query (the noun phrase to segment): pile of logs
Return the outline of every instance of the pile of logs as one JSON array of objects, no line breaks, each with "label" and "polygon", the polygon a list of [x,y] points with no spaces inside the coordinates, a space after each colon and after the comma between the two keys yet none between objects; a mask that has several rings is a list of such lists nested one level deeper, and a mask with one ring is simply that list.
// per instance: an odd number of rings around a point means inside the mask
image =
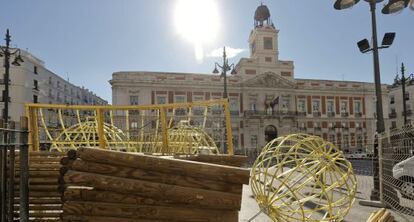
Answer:
[{"label": "pile of logs", "polygon": [[223,165],[233,166],[238,167],[242,167],[246,165],[247,161],[247,156],[227,155],[222,154],[214,155],[206,155],[201,154],[197,155],[188,155],[174,156],[174,158],[188,160],[199,162],[209,163]]},{"label": "pile of logs", "polygon": [[384,208],[381,209],[372,213],[371,214],[369,218],[368,217],[367,222],[393,222],[394,220],[394,218],[389,211],[388,211]]},{"label": "pile of logs", "polygon": [[[57,152],[30,152],[29,157],[29,216],[32,221],[59,221],[62,205],[60,193],[58,191],[58,184],[60,164],[60,160],[64,154]],[[20,163],[19,153],[17,151],[15,166],[15,198],[14,202],[15,212],[18,216],[19,204],[19,185],[20,171],[19,167]]]},{"label": "pile of logs", "polygon": [[243,184],[247,184],[249,179],[249,171],[242,168],[163,157],[127,153],[88,148],[81,148],[76,151],[68,151],[67,156],[60,162],[65,165],[61,168],[60,191],[62,192],[63,210],[61,217],[63,221],[118,221],[122,222],[139,221],[219,221],[223,222],[238,221],[238,212],[241,206]]}]

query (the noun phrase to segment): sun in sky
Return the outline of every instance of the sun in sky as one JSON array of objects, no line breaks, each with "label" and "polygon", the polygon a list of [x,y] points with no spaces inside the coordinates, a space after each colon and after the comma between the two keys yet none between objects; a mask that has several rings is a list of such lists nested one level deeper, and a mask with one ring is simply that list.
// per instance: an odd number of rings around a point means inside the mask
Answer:
[{"label": "sun in sky", "polygon": [[219,15],[217,5],[215,0],[177,0],[174,12],[174,20],[176,28],[179,34],[189,41],[193,44],[197,61],[201,62],[204,56],[204,52],[203,47],[206,43],[210,43],[214,41],[217,35],[219,28]]}]

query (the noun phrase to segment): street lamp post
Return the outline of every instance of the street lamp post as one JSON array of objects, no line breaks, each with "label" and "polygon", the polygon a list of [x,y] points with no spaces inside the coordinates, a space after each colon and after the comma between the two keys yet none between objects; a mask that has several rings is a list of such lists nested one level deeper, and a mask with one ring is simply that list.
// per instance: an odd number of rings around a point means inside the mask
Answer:
[{"label": "street lamp post", "polygon": [[[382,99],[382,94],[380,74],[380,70],[378,50],[382,48],[388,48],[392,43],[395,37],[395,33],[386,33],[383,40],[381,47],[378,47],[377,33],[376,12],[376,5],[384,0],[364,0],[370,4],[372,27],[372,42],[373,46],[374,47],[370,48],[368,39],[365,39],[357,43],[361,52],[365,53],[372,51],[373,53],[374,79],[375,83],[376,99],[376,120],[377,134],[378,136],[385,131],[383,112]],[[374,187],[371,196],[371,200],[379,200],[380,189],[379,172],[378,141],[374,143],[374,154],[375,158],[373,163],[374,173]],[[398,12],[402,10],[407,7],[410,0],[389,0],[388,4],[384,6],[382,13],[386,14],[390,14]],[[338,10],[346,9],[351,7],[358,3],[361,0],[336,0],[334,4],[334,8]]]},{"label": "street lamp post", "polygon": [[[382,46],[378,47],[377,29],[376,14],[376,4],[377,4],[385,0],[364,0],[370,4],[372,27],[372,43],[374,47],[370,48],[369,43],[367,39],[362,40],[358,42],[358,46],[361,52],[366,53],[372,51],[373,53],[374,76],[376,96],[377,131],[379,133],[384,132],[385,128],[384,123],[382,101],[382,94],[380,74],[379,57],[378,51],[383,48],[387,48],[391,46],[395,37],[395,33],[386,33],[382,42]],[[410,0],[389,0],[389,3],[382,8],[382,13],[386,14],[390,14],[398,12],[402,10],[408,6]],[[336,0],[334,7],[335,9],[340,10],[349,8],[358,3],[361,0]]]},{"label": "street lamp post", "polygon": [[401,76],[402,91],[403,107],[404,124],[405,126],[407,123],[407,119],[406,106],[406,102],[405,87],[406,79],[404,75],[405,69],[403,62],[401,68],[401,72],[402,78]]},{"label": "street lamp post", "polygon": [[[378,51],[377,29],[376,18],[376,4],[377,4],[376,0],[370,0],[370,6],[372,25],[373,58],[374,68],[374,79],[375,85],[376,99],[377,129],[378,137],[385,130],[383,114],[382,99],[382,94],[380,74],[379,58]],[[373,163],[374,173],[374,187],[371,194],[371,200],[380,200],[380,184],[379,175],[380,170],[379,167],[379,152],[378,148],[379,144],[379,138],[375,138],[378,140],[374,144],[374,153],[375,159]]]},{"label": "street lamp post", "polygon": [[398,78],[398,73],[394,81],[394,85],[397,85],[401,83],[402,89],[403,110],[404,124],[405,126],[407,123],[407,117],[406,98],[406,90],[405,88],[407,81],[411,81],[414,80],[414,77],[412,73],[409,77],[405,77],[405,68],[404,63],[402,63],[401,68],[401,78]]},{"label": "street lamp post", "polygon": [[213,71],[214,74],[218,74],[219,72],[220,71],[216,68],[219,67],[221,70],[221,77],[223,77],[224,81],[224,87],[223,98],[228,98],[227,87],[227,71],[230,71],[231,69],[231,73],[232,75],[236,74],[235,68],[234,64],[229,64],[225,49],[225,46],[223,49],[223,64],[221,65],[216,62],[215,65],[215,67]]},{"label": "street lamp post", "polygon": [[[4,63],[3,65],[5,69],[4,80],[5,90],[4,88],[3,95],[4,108],[3,111],[3,143],[4,145],[1,151],[1,204],[1,222],[5,222],[6,220],[7,202],[6,198],[7,184],[6,180],[7,168],[6,164],[8,160],[7,155],[7,151],[9,151],[9,162],[10,168],[9,177],[14,176],[14,159],[15,151],[14,146],[6,145],[10,143],[8,130],[9,126],[9,94],[10,68],[11,64],[17,66],[19,66],[21,62],[24,62],[20,55],[20,50],[10,48],[11,36],[8,29],[7,29],[5,37],[6,44],[4,47],[0,47],[0,57],[4,56]],[[9,180],[9,185],[8,194],[9,199],[8,204],[9,210],[8,217],[9,221],[13,221],[13,214],[12,214],[14,207],[14,187],[13,180]],[[15,60],[10,64],[10,60],[13,55]]]},{"label": "street lamp post", "polygon": [[[226,53],[225,47],[223,47],[223,64],[221,65],[216,62],[215,63],[215,67],[213,71],[214,74],[218,74],[219,73],[219,69],[218,71],[217,67],[221,69],[221,77],[223,77],[224,83],[223,82],[224,89],[223,94],[223,98],[228,99],[227,86],[227,71],[230,71],[231,69],[231,74],[233,75],[237,73],[235,69],[235,67],[233,63],[231,64],[229,64],[228,59]],[[227,131],[225,126],[224,129],[224,138],[227,138]],[[226,143],[224,143],[224,153],[227,153],[227,150]]]}]

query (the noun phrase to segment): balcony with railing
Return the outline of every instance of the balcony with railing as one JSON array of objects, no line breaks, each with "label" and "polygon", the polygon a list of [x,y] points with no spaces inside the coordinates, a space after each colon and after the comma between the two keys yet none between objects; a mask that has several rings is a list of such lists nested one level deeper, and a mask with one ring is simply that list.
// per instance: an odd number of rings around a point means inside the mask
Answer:
[{"label": "balcony with railing", "polygon": [[298,116],[298,112],[292,111],[266,111],[250,110],[246,110],[248,111],[244,111],[244,116],[247,117],[291,117]]},{"label": "balcony with railing", "polygon": [[[0,98],[0,102],[5,102],[5,98],[4,93],[5,93],[3,90],[3,94]],[[8,102],[11,102],[11,98],[9,95],[8,100]]]},{"label": "balcony with railing", "polygon": [[139,115],[139,110],[130,110],[127,112],[131,115]]},{"label": "balcony with railing", "polygon": [[361,118],[362,117],[362,113],[361,112],[358,112],[354,113],[354,116],[357,118]]},{"label": "balcony with railing", "polygon": [[321,112],[317,111],[314,111],[313,113],[313,117],[320,117],[321,116]]},{"label": "balcony with railing", "polygon": [[186,115],[187,111],[186,113],[186,109],[178,108],[180,109],[176,109],[175,111],[175,115],[178,116],[182,116]]},{"label": "balcony with railing", "polygon": [[220,109],[212,109],[211,112],[213,115],[220,115],[224,112]]},{"label": "balcony with railing", "polygon": [[193,111],[193,115],[199,116],[204,115],[204,111],[200,109],[194,109]]},{"label": "balcony with railing", "polygon": [[[406,114],[407,116],[411,116],[412,114],[412,110],[406,110]],[[403,117],[404,115],[404,110],[402,113]]]},{"label": "balcony with railing", "polygon": [[341,112],[341,117],[348,117],[349,116],[348,112]]},{"label": "balcony with railing", "polygon": [[391,112],[389,113],[389,117],[390,119],[395,118],[397,117],[397,113],[394,111],[395,112]]},{"label": "balcony with railing", "polygon": [[230,115],[233,116],[239,116],[240,114],[240,112],[238,111],[233,111],[235,110],[231,111],[230,110]]},{"label": "balcony with railing", "polygon": [[299,126],[301,127],[298,127],[299,131],[304,132],[306,132],[307,128],[303,126]]},{"label": "balcony with railing", "polygon": [[299,116],[305,116],[308,114],[304,111],[298,111],[297,114]]},{"label": "balcony with railing", "polygon": [[335,112],[329,112],[328,110],[327,115],[329,117],[335,117]]}]

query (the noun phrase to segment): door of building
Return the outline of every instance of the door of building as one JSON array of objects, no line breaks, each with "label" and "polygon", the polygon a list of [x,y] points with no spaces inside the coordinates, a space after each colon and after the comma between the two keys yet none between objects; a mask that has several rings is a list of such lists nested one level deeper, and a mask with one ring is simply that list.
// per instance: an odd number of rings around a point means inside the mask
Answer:
[{"label": "door of building", "polygon": [[277,138],[278,134],[277,133],[277,129],[276,127],[272,125],[269,125],[265,127],[265,139],[266,143],[270,142],[271,141],[276,138]]}]

